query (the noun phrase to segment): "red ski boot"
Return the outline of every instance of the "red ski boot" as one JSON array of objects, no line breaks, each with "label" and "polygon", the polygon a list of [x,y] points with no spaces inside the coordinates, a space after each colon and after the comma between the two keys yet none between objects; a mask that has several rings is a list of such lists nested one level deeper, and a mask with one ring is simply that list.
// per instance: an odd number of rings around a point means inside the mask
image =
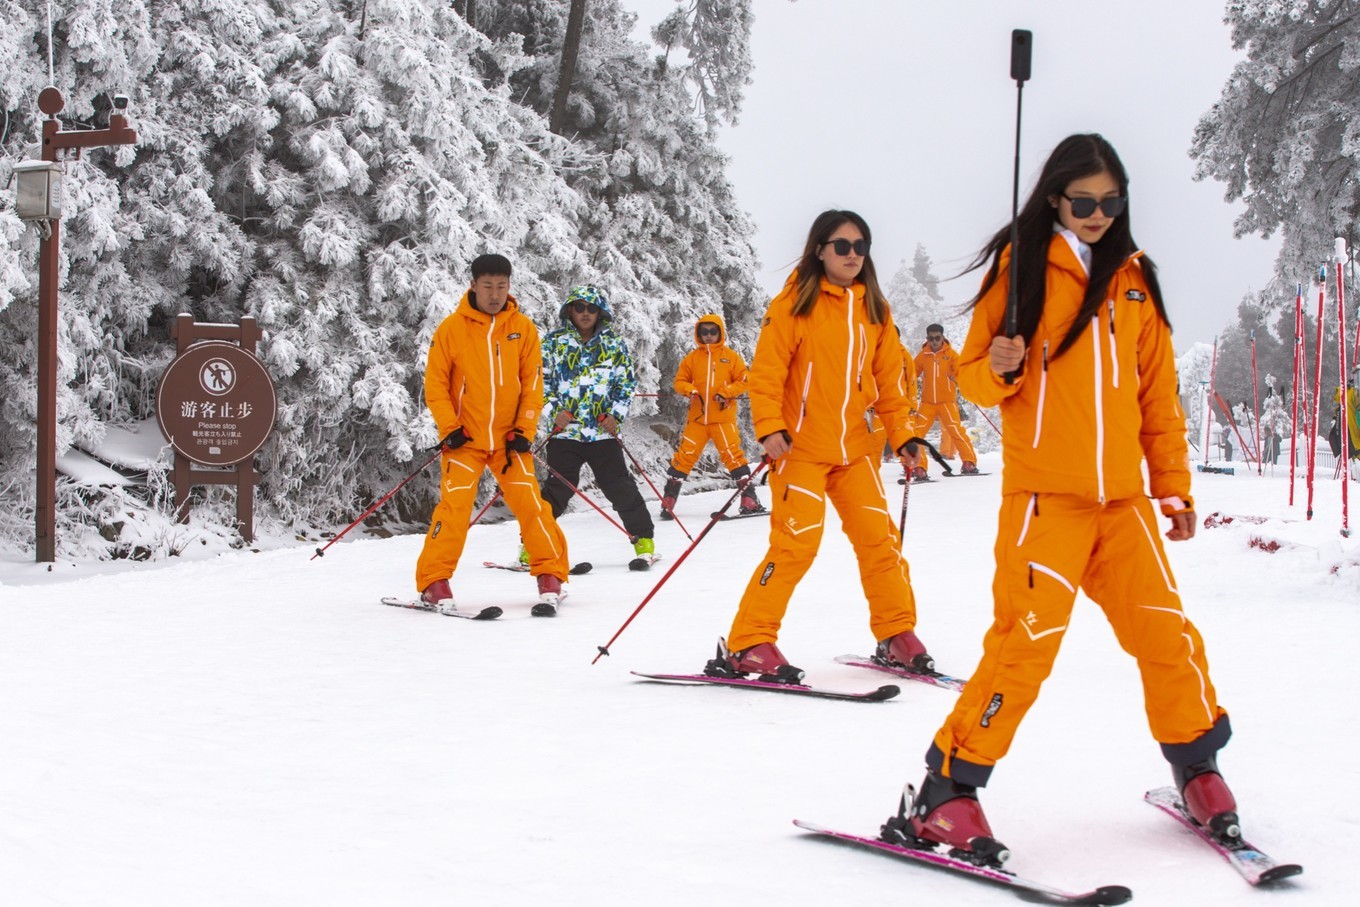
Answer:
[{"label": "red ski boot", "polygon": [[799,684],[805,675],[804,671],[790,664],[773,643],[761,643],[736,652],[728,652],[724,640],[719,639],[717,656],[708,662],[703,672],[707,675],[721,677],[744,677],[748,674],[757,674],[759,680],[772,683]]},{"label": "red ski boot", "polygon": [[1008,849],[995,839],[978,800],[975,787],[955,783],[952,779],[928,771],[919,793],[908,784],[900,802],[898,814],[882,826],[880,837],[884,841],[922,849],[934,849],[937,844],[949,847],[949,855],[981,865],[998,867],[1011,856]]},{"label": "red ski boot", "polygon": [[934,670],[934,659],[928,654],[924,645],[916,636],[913,631],[905,631],[892,637],[879,641],[873,660],[883,665],[900,668],[919,673],[928,673]]},{"label": "red ski boot", "polygon": [[1187,810],[1192,818],[1221,841],[1230,844],[1241,840],[1241,831],[1236,809],[1235,799],[1218,771],[1215,755],[1203,761],[1187,766],[1173,766],[1173,774]]}]

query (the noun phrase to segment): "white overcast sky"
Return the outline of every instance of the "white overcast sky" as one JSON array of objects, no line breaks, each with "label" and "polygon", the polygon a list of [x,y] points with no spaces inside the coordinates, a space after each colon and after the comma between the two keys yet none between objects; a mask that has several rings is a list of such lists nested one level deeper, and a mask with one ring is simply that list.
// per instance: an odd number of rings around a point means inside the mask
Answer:
[{"label": "white overcast sky", "polygon": [[[940,277],[954,276],[989,235],[1010,219],[1017,85],[1009,78],[1010,30],[1024,27],[1035,33],[1032,78],[1024,87],[1021,156],[1021,201],[1051,148],[1070,132],[1100,132],[1114,144],[1129,171],[1134,236],[1158,264],[1179,351],[1212,338],[1232,321],[1244,293],[1267,284],[1279,239],[1233,238],[1232,222],[1241,205],[1225,203],[1221,183],[1192,181],[1194,164],[1187,153],[1198,119],[1214,104],[1240,53],[1232,50],[1220,0],[1140,0],[1133,2],[1053,0],[754,0],[753,48],[755,68],[739,122],[721,137],[739,203],[754,218],[762,268],[758,282],[771,294],[781,286],[817,212],[830,207],[850,208],[865,216],[874,232],[874,258],[885,281],[924,242]],[[639,14],[639,37],[676,5],[675,0],[621,0]],[[947,299],[963,303],[977,287],[976,272],[941,285]]]}]

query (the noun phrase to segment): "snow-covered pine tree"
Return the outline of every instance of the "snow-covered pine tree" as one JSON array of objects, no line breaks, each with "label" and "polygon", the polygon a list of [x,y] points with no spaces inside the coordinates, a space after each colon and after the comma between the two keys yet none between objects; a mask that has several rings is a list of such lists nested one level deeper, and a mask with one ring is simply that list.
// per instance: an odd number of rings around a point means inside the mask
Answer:
[{"label": "snow-covered pine tree", "polygon": [[1246,58],[1238,63],[1213,108],[1199,121],[1190,153],[1197,160],[1196,179],[1208,177],[1224,182],[1227,199],[1241,199],[1246,207],[1235,223],[1236,235],[1282,231],[1284,239],[1275,269],[1286,291],[1272,301],[1272,308],[1285,306],[1296,283],[1309,284],[1320,262],[1331,260],[1334,236],[1347,237],[1352,248],[1360,235],[1360,145],[1356,132],[1360,117],[1360,0],[1235,0],[1226,6],[1225,21],[1231,26],[1233,47],[1246,50]]}]

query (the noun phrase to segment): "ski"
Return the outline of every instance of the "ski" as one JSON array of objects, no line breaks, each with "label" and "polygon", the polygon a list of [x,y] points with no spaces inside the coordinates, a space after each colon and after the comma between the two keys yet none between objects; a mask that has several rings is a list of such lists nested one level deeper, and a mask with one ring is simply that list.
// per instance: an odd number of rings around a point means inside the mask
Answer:
[{"label": "ski", "polygon": [[660,560],[661,555],[644,555],[636,557],[629,561],[628,565],[628,569],[635,572],[646,571],[654,564]]},{"label": "ski", "polygon": [[973,477],[990,475],[990,472],[977,471],[979,472],[966,473],[962,472],[944,473],[942,474],[946,477]]},{"label": "ski", "polygon": [[[491,569],[497,569],[521,573],[528,573],[530,569],[528,565],[516,563],[510,564],[503,564],[491,561],[483,561],[483,567]],[[580,562],[570,568],[569,575],[582,575],[588,573],[594,568],[590,562]]]},{"label": "ski", "polygon": [[887,673],[900,678],[911,680],[958,692],[962,690],[966,681],[934,671],[922,672],[911,671],[907,669],[881,664],[869,657],[849,654],[838,656],[834,660],[839,664],[870,669]]},{"label": "ski", "polygon": [[1172,787],[1163,787],[1148,791],[1144,797],[1146,801],[1179,821],[1224,858],[1252,885],[1268,884],[1302,873],[1303,867],[1297,864],[1281,864],[1244,840],[1231,844],[1225,843],[1214,836],[1190,817],[1178,792]]},{"label": "ski", "polygon": [[885,701],[898,695],[901,689],[894,685],[886,685],[865,693],[850,693],[819,688],[798,684],[776,683],[750,679],[717,677],[704,674],[658,674],[633,671],[634,675],[651,681],[680,684],[711,684],[735,687],[743,687],[818,698],[868,702]]},{"label": "ski", "polygon": [[809,832],[839,841],[876,850],[1006,886],[1019,892],[1040,895],[1055,903],[1079,905],[1117,905],[1127,903],[1132,897],[1131,890],[1123,886],[1105,886],[1085,892],[1071,892],[1019,876],[1006,870],[974,863],[931,850],[920,849],[889,843],[882,840],[834,830],[795,818],[792,824]]},{"label": "ski", "polygon": [[477,610],[457,609],[453,614],[445,614],[439,611],[438,606],[418,599],[409,599],[394,597],[384,597],[380,600],[385,605],[444,614],[444,616],[458,617],[473,620],[493,620],[500,617],[503,613],[502,608],[495,606],[491,606]]},{"label": "ski", "polygon": [[769,516],[769,510],[762,510],[748,513],[744,513],[728,514],[720,511],[711,513],[710,518],[716,520],[725,521],[742,519],[756,517],[764,517]]},{"label": "ski", "polygon": [[[915,478],[910,480],[912,485],[935,483],[936,480],[929,477],[923,478]],[[900,478],[896,481],[898,485],[906,485],[908,480],[904,478]]]}]

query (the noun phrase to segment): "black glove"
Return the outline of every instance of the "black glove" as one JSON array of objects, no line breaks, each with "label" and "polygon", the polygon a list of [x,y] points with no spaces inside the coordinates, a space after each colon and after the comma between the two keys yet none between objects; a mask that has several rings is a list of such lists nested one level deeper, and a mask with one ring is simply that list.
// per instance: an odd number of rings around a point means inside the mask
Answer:
[{"label": "black glove", "polygon": [[515,429],[507,434],[505,444],[508,453],[516,452],[521,453],[526,453],[530,451],[531,446],[529,441],[521,430]]},{"label": "black glove", "polygon": [[899,456],[904,456],[910,458],[916,458],[919,453],[919,446],[915,443],[915,439],[907,441],[897,452]]},{"label": "black glove", "polygon": [[462,426],[449,433],[440,443],[440,447],[446,451],[452,451],[457,449],[469,442],[471,438],[466,432]]}]

